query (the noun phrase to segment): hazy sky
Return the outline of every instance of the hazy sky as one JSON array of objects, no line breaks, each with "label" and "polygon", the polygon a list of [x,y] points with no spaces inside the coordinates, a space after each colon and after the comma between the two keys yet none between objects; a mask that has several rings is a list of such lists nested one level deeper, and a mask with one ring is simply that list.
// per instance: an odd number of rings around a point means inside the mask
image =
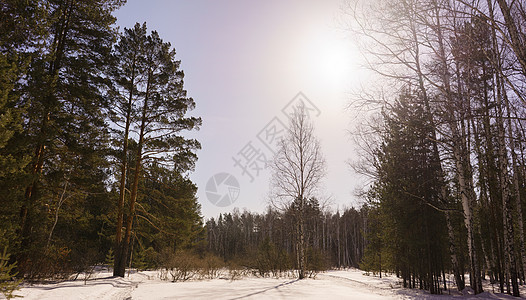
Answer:
[{"label": "hazy sky", "polygon": [[[267,204],[270,170],[257,170],[262,160],[261,154],[270,159],[273,153],[262,142],[270,143],[271,134],[274,125],[288,122],[282,110],[300,91],[319,109],[319,116],[313,116],[315,128],[327,161],[327,174],[321,194],[322,198],[330,198],[333,208],[353,206],[358,202],[354,194],[358,179],[346,162],[353,157],[353,144],[347,132],[350,128],[351,114],[344,109],[349,100],[347,92],[357,81],[358,67],[355,50],[336,20],[340,17],[340,0],[307,1],[303,0],[239,1],[194,0],[190,1],[150,1],[128,0],[127,4],[116,13],[119,27],[132,27],[135,22],[147,22],[148,30],[157,30],[163,40],[169,41],[176,50],[185,74],[185,88],[198,106],[191,114],[203,118],[202,130],[193,134],[202,144],[195,172],[190,175],[199,188],[198,195],[204,218],[215,217],[221,212],[228,212],[235,208],[263,212]],[[223,172],[231,174],[239,182],[239,197],[232,205],[225,207],[216,206],[209,201],[205,189],[211,176]],[[248,164],[247,171],[251,173],[253,179],[239,166],[235,166],[234,159],[252,158],[256,159]]]}]

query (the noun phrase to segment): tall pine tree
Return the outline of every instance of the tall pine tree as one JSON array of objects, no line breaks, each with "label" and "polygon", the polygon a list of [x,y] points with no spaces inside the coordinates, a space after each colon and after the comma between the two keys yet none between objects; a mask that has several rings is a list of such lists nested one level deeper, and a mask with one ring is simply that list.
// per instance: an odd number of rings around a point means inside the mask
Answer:
[{"label": "tall pine tree", "polygon": [[[446,243],[446,233],[445,220],[440,203],[440,185],[436,178],[441,178],[440,170],[434,162],[432,138],[433,133],[424,106],[418,94],[406,88],[401,94],[391,109],[384,111],[385,123],[385,130],[382,143],[376,153],[376,166],[377,177],[371,195],[373,195],[371,204],[378,212],[375,222],[379,222],[375,235],[380,238],[376,243],[382,245],[380,253],[370,252],[369,255],[380,255],[386,268],[401,273],[404,286],[414,287],[416,281],[420,288],[428,290],[432,293],[440,293],[439,281],[445,267]],[[372,261],[377,258],[365,258]]]},{"label": "tall pine tree", "polygon": [[[54,218],[61,211],[58,199],[63,191],[72,192],[69,200],[82,205],[92,184],[103,186],[101,151],[104,146],[106,137],[103,110],[105,102],[102,92],[106,83],[103,75],[116,33],[113,27],[115,20],[111,13],[125,2],[120,0],[75,1],[71,0],[50,0],[46,1],[7,1],[1,6],[5,17],[0,28],[2,39],[1,49],[11,63],[21,70],[10,95],[17,98],[7,106],[12,111],[4,116],[12,118],[20,114],[15,134],[11,136],[7,149],[21,158],[29,157],[25,171],[15,176],[1,178],[0,184],[8,189],[0,200],[17,207],[18,238],[11,240],[18,244],[15,256],[19,263],[20,275],[26,275],[42,256],[42,250],[46,250],[55,228]],[[93,178],[87,171],[99,174]]]},{"label": "tall pine tree", "polygon": [[[174,172],[183,173],[193,168],[196,157],[194,150],[199,149],[201,145],[196,140],[183,138],[180,133],[185,130],[191,130],[199,128],[202,119],[186,116],[187,112],[195,107],[193,99],[188,97],[183,87],[184,74],[179,68],[181,62],[175,59],[175,50],[171,49],[171,45],[161,39],[156,31],[146,34],[146,25],[136,24],[133,29],[126,29],[114,51],[115,66],[113,76],[117,78],[114,95],[117,108],[114,112],[113,119],[123,130],[117,134],[120,156],[120,185],[115,246],[115,258],[114,275],[123,277],[130,247],[133,221],[135,217],[137,200],[140,192],[139,188],[145,163],[149,161],[158,164],[169,166]],[[129,139],[135,140],[137,144],[134,150],[132,172],[128,172]],[[124,213],[124,204],[127,186],[130,192],[128,209],[126,219]]]}]

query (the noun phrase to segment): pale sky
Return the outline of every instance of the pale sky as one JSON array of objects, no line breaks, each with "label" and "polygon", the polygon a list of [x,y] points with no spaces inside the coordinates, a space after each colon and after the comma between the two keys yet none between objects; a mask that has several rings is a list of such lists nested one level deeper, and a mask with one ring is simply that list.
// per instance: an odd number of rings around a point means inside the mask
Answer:
[{"label": "pale sky", "polygon": [[[196,109],[191,114],[203,118],[201,131],[191,134],[203,144],[195,170],[189,177],[197,184],[199,200],[204,218],[216,217],[219,213],[232,211],[235,207],[263,213],[268,203],[270,170],[252,171],[253,180],[235,164],[233,158],[240,160],[248,143],[255,149],[269,158],[273,155],[258,138],[258,134],[271,122],[288,122],[282,110],[300,91],[319,109],[320,115],[313,117],[315,129],[327,161],[327,174],[320,194],[320,198],[329,198],[333,209],[357,205],[359,201],[354,193],[360,179],[346,163],[354,157],[353,143],[347,131],[351,129],[352,113],[344,109],[349,101],[349,91],[358,84],[359,63],[355,48],[339,24],[341,0],[233,1],[202,0],[182,1],[154,0],[150,1],[128,0],[127,4],[116,13],[119,27],[131,27],[137,22],[147,22],[148,30],[157,30],[164,41],[169,41],[175,49],[185,75],[185,88],[196,103]],[[225,172],[234,176],[239,184],[239,196],[233,204],[225,207],[216,206],[208,200],[205,188],[212,175]]]}]

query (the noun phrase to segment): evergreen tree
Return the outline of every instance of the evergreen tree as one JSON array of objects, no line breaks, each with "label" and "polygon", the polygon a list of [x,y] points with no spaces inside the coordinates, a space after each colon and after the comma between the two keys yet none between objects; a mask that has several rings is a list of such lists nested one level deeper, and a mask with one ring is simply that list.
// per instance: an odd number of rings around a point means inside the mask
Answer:
[{"label": "evergreen tree", "polygon": [[[1,76],[13,86],[9,93],[7,107],[3,102],[0,110],[9,109],[5,116],[16,119],[10,129],[14,134],[7,132],[11,137],[4,149],[8,155],[0,154],[2,158],[13,157],[18,163],[11,164],[15,169],[25,167],[23,171],[10,176],[0,177],[0,185],[7,190],[0,198],[1,203],[10,203],[18,212],[9,212],[13,224],[17,224],[18,238],[11,240],[11,244],[16,245],[18,250],[12,251],[19,263],[20,276],[27,275],[36,264],[53,240],[53,233],[57,228],[65,199],[78,209],[83,206],[93,185],[104,187],[104,152],[106,135],[103,111],[105,103],[102,93],[105,83],[104,70],[115,35],[113,11],[124,3],[119,0],[86,1],[51,0],[47,1],[6,1],[2,6],[2,14],[6,17],[0,28],[2,39],[0,47],[11,69],[17,71],[13,81],[10,76]],[[2,56],[2,72],[6,69]],[[2,102],[6,98],[2,89]]]},{"label": "evergreen tree", "polygon": [[141,188],[140,201],[138,201],[137,218],[138,224],[135,231],[139,233],[144,248],[152,247],[158,254],[164,251],[173,252],[189,248],[193,248],[198,240],[203,238],[204,231],[200,213],[200,205],[196,198],[197,187],[187,178],[173,170],[151,164],[146,170]]},{"label": "evergreen tree", "polygon": [[3,251],[0,255],[0,293],[4,295],[8,299],[14,298],[13,292],[19,289],[19,286],[22,280],[15,280],[15,276],[14,269],[16,267],[16,263],[10,263],[9,260],[10,255],[7,252],[7,247],[5,247]]},{"label": "evergreen tree", "polygon": [[[79,272],[93,264],[102,261],[110,249],[116,222],[120,230],[125,222],[125,233],[117,236],[114,248],[116,269],[121,273],[127,260],[131,235],[149,246],[137,252],[146,263],[152,253],[169,247],[175,249],[192,246],[200,239],[202,228],[198,202],[195,196],[196,188],[187,178],[187,172],[193,168],[199,143],[181,136],[180,131],[199,128],[201,119],[184,116],[196,106],[183,88],[183,75],[170,44],[162,41],[156,32],[147,35],[145,24],[126,31],[111,53],[117,37],[113,12],[126,1],[120,0],[75,1],[71,0],[22,1],[5,0],[0,7],[3,18],[0,27],[0,188],[4,191],[0,196],[0,247],[7,246],[17,264],[18,275],[35,279],[59,276],[66,277],[69,272]],[[112,156],[116,157],[121,176],[112,176]],[[126,215],[124,209],[126,188],[132,191]],[[109,192],[112,181],[120,178],[123,184]],[[141,225],[132,233],[132,222],[141,218]],[[135,214],[137,200],[139,213]],[[119,125],[126,129],[118,132]]]},{"label": "evergreen tree", "polygon": [[[188,97],[183,87],[184,74],[179,68],[181,62],[175,59],[175,50],[171,49],[170,43],[164,42],[154,30],[146,36],[146,25],[136,24],[134,28],[126,30],[114,52],[115,67],[113,72],[117,84],[114,92],[117,110],[113,114],[115,122],[125,130],[120,133],[121,154],[120,159],[121,172],[115,247],[115,262],[114,275],[124,276],[125,266],[128,255],[133,221],[135,217],[137,200],[140,193],[139,186],[146,161],[169,165],[174,172],[183,173],[193,168],[196,157],[194,150],[200,148],[200,144],[195,140],[186,139],[180,135],[180,131],[196,129],[201,125],[201,118],[185,117],[186,113],[196,107],[193,99]],[[133,155],[134,166],[132,174],[127,173],[128,139],[136,139],[137,146]],[[129,210],[124,223],[124,212],[125,188],[129,180]],[[131,128],[136,132],[136,136],[130,136]],[[125,231],[123,235],[121,223],[125,225]]]},{"label": "evergreen tree", "polygon": [[[384,113],[386,121],[385,125],[386,129],[382,144],[376,153],[377,169],[377,177],[374,187],[375,202],[371,203],[378,208],[380,226],[375,229],[380,231],[380,244],[383,249],[379,253],[384,265],[392,270],[401,272],[404,285],[411,287],[417,279],[421,288],[427,289],[432,293],[440,293],[439,280],[444,270],[445,238],[446,229],[444,216],[440,210],[440,186],[435,179],[440,177],[440,170],[432,163],[433,151],[431,140],[432,132],[422,103],[417,94],[413,94],[409,89],[402,93],[392,109]],[[374,256],[368,260],[375,260]]]}]

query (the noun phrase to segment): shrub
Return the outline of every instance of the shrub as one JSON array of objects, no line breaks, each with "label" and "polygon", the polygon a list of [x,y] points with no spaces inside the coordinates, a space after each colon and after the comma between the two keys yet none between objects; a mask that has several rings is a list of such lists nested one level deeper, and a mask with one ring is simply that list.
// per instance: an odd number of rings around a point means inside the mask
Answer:
[{"label": "shrub", "polygon": [[325,271],[327,270],[329,265],[327,255],[321,249],[317,249],[310,247],[307,252],[307,270],[309,274],[307,275],[310,277],[314,277],[320,272]]},{"label": "shrub", "polygon": [[197,275],[200,268],[200,261],[199,256],[188,251],[182,251],[173,252],[166,256],[163,265],[164,269],[165,267],[169,276],[170,275],[172,282],[182,281],[186,281],[193,278]]},{"label": "shrub", "polygon": [[32,254],[26,262],[23,268],[26,272],[23,277],[30,281],[37,281],[49,279],[65,279],[75,273],[70,263],[71,259],[70,255],[72,251],[66,247],[49,246],[48,248],[42,251],[33,251]]},{"label": "shrub", "polygon": [[212,254],[206,254],[202,260],[201,263],[201,277],[207,279],[211,279],[218,278],[221,274],[221,270],[224,266],[224,262],[218,257]]},{"label": "shrub", "polygon": [[275,277],[280,277],[283,273],[290,269],[290,259],[288,255],[285,251],[276,249],[275,244],[267,237],[263,241],[258,250],[256,257],[256,264],[255,268],[257,269],[259,275],[264,277],[271,275]]},{"label": "shrub", "polygon": [[140,249],[135,255],[133,259],[132,266],[140,270],[155,269],[159,267],[159,254],[155,251],[153,247],[149,247],[145,249]]}]

